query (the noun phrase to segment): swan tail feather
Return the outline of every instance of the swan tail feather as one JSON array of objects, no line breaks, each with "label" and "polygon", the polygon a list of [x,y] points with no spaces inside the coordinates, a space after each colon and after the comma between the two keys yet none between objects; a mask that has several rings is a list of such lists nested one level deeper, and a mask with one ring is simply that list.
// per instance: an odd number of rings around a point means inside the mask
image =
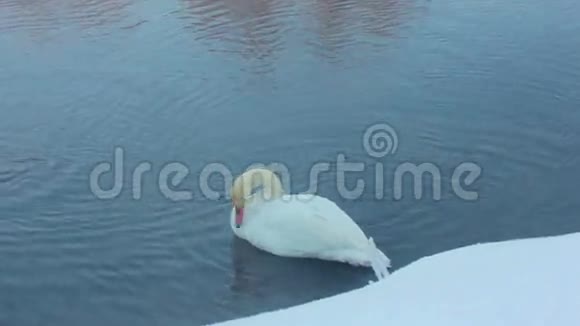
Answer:
[{"label": "swan tail feather", "polygon": [[369,254],[370,264],[378,280],[381,280],[385,278],[390,275],[388,268],[390,268],[391,264],[390,260],[381,250],[377,248],[373,239],[374,238],[369,238]]}]

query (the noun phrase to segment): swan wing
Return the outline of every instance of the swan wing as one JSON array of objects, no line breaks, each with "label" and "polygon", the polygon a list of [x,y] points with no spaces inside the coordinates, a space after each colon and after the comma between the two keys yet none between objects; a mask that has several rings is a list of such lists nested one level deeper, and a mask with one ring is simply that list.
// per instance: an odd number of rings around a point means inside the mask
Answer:
[{"label": "swan wing", "polygon": [[246,239],[251,242],[257,247],[282,256],[307,257],[323,257],[338,251],[351,250],[362,250],[368,246],[368,240],[364,233],[352,219],[333,202],[323,197],[313,196],[307,199],[301,198],[296,195],[287,195],[277,200],[261,203],[252,213],[252,219],[249,223],[246,234]]}]

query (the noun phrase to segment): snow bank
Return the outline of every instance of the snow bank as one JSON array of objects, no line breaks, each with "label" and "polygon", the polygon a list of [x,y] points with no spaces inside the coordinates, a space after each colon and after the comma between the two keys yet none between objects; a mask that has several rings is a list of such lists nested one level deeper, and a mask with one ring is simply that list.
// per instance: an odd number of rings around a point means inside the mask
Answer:
[{"label": "snow bank", "polygon": [[508,325],[513,326],[554,325],[580,325],[580,233],[554,237],[520,240],[471,246],[454,250],[422,259],[394,273],[385,280],[353,291],[291,308],[218,324],[222,326],[265,325],[287,326],[354,325],[414,325],[475,326]]}]

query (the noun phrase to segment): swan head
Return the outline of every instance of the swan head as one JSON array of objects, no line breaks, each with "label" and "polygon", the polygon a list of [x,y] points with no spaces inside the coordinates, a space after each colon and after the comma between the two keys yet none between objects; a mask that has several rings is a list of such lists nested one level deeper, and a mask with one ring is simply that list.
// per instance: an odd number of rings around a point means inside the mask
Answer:
[{"label": "swan head", "polygon": [[235,179],[231,191],[232,201],[235,211],[235,224],[237,228],[241,227],[244,216],[244,208],[251,202],[263,201],[277,198],[283,195],[283,189],[280,180],[273,171],[263,168],[254,168],[246,171]]}]

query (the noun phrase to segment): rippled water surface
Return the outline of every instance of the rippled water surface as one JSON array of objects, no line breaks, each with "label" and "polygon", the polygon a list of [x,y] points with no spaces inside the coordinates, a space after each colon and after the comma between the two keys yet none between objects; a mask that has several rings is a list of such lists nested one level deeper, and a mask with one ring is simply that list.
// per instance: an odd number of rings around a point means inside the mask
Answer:
[{"label": "rippled water surface", "polygon": [[[391,258],[398,269],[424,256],[475,243],[580,231],[580,204],[577,185],[580,181],[580,4],[574,0],[459,1],[395,0],[201,0],[145,1],[123,0],[0,0],[0,325],[199,325],[299,304],[365,285],[373,276],[370,271],[327,262],[285,259],[265,254],[232,237],[227,220],[231,207],[219,176],[210,178],[210,186],[220,192],[219,199],[206,199],[199,186],[199,175],[207,164],[219,162],[236,174],[253,162],[282,162],[291,170],[293,192],[308,190],[310,169],[316,162],[334,162],[341,152],[348,160],[367,163],[365,172],[347,174],[347,186],[352,190],[358,177],[368,183],[360,199],[346,200],[338,192],[335,167],[320,176],[317,192],[332,199],[348,212]],[[403,162],[435,164],[441,171],[442,200],[434,200],[427,177],[422,200],[415,199],[411,188],[406,188],[402,200],[394,200],[393,172]],[[123,192],[114,199],[100,200],[90,191],[89,173],[100,162],[111,161],[116,147],[124,148]],[[366,126],[386,121],[398,134],[397,152],[377,159],[367,154],[361,143]],[[165,197],[158,185],[160,171],[168,162],[182,162],[191,172],[176,189],[193,191],[193,199],[175,202]],[[476,162],[484,172],[469,188],[479,193],[478,201],[463,201],[453,192],[451,177],[455,167],[464,162]],[[134,168],[146,160],[152,169],[144,175],[141,199],[133,199],[131,175]],[[384,165],[384,199],[375,199],[374,174],[377,161]],[[112,185],[112,176],[103,177],[103,187]]]}]

